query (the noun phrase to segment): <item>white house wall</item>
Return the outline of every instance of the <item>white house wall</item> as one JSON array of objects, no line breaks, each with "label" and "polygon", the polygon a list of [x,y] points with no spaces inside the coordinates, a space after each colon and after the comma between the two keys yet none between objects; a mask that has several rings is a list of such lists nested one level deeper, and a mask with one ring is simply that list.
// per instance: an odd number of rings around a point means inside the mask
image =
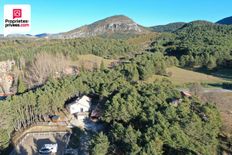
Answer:
[{"label": "white house wall", "polygon": [[84,106],[80,104],[74,104],[70,106],[70,113],[73,114],[81,112],[81,107],[82,109],[83,107],[83,111],[82,112],[88,112],[90,107],[88,106]]}]

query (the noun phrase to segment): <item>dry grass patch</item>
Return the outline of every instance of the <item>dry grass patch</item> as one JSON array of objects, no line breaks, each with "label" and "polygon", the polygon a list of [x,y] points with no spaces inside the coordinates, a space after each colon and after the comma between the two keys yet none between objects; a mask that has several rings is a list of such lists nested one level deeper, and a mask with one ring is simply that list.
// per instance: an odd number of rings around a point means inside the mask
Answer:
[{"label": "dry grass patch", "polygon": [[117,60],[109,59],[105,59],[101,57],[91,54],[86,54],[88,55],[79,55],[78,57],[78,61],[75,61],[74,64],[78,66],[83,66],[88,69],[96,68],[96,65],[99,69],[101,62],[103,62],[105,66],[106,67],[110,66],[111,63],[116,61]]},{"label": "dry grass patch", "polygon": [[161,76],[157,75],[153,75],[152,77],[147,80],[147,82],[151,82],[157,79],[159,79],[166,78],[170,80],[175,84],[179,85],[183,84],[199,82],[202,83],[219,83],[226,82],[226,80],[210,75],[193,71],[188,70],[176,67],[171,67],[167,69],[167,72],[171,72],[173,74],[169,77]]},{"label": "dry grass patch", "polygon": [[221,116],[222,124],[222,131],[223,133],[227,133],[232,134],[232,103],[231,105],[232,97],[232,93],[228,92],[229,93],[223,93],[220,92],[216,93],[204,93],[201,98],[205,101],[212,102],[210,103],[215,103],[215,104],[219,111]]}]

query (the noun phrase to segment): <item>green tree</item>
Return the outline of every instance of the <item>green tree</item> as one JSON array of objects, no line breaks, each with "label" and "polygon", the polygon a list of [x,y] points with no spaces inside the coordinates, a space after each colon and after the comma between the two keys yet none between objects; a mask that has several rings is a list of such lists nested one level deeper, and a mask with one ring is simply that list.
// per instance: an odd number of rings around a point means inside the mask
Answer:
[{"label": "green tree", "polygon": [[100,71],[104,71],[105,69],[105,65],[103,59],[100,64]]},{"label": "green tree", "polygon": [[1,154],[1,150],[5,148],[9,145],[10,137],[7,132],[6,130],[0,128],[0,152]]},{"label": "green tree", "polygon": [[153,140],[146,144],[144,148],[145,149],[143,149],[141,154],[144,155],[162,155],[163,153],[163,141],[157,138],[156,140]]},{"label": "green tree", "polygon": [[128,80],[133,81],[138,81],[139,79],[139,75],[136,63],[134,62],[131,63],[123,65],[123,68],[121,72],[123,73]]},{"label": "green tree", "polygon": [[132,87],[125,85],[121,90],[110,99],[107,102],[106,109],[103,118],[106,122],[116,121],[120,121],[127,122],[134,117],[136,117],[140,111],[140,104],[138,103],[137,96],[138,95],[136,89]]},{"label": "green tree", "polygon": [[108,149],[110,145],[109,140],[108,142],[108,137],[101,132],[95,136],[91,144],[92,149],[91,150],[91,154],[94,155],[106,155],[108,151]]},{"label": "green tree", "polygon": [[217,67],[217,65],[216,61],[214,57],[210,57],[209,61],[207,63],[207,67],[210,71],[211,70]]},{"label": "green tree", "polygon": [[26,91],[27,89],[27,87],[25,83],[22,78],[22,76],[19,76],[18,79],[18,85],[17,92],[21,94],[22,93]]}]

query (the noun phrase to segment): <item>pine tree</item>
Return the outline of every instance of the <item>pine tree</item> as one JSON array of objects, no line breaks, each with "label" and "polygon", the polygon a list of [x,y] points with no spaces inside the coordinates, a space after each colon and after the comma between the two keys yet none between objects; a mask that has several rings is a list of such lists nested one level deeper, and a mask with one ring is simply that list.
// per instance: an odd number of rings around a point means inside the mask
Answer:
[{"label": "pine tree", "polygon": [[92,140],[92,145],[91,154],[94,155],[105,155],[107,154],[110,143],[109,142],[108,137],[101,132],[94,138],[93,142]]},{"label": "pine tree", "polygon": [[103,60],[102,59],[100,66],[100,71],[104,71],[105,69],[105,65]]},{"label": "pine tree", "polygon": [[1,149],[3,149],[7,147],[9,143],[10,139],[10,137],[8,135],[6,130],[0,128],[0,152],[1,154]]},{"label": "pine tree", "polygon": [[23,80],[21,74],[18,79],[18,85],[17,92],[21,94],[22,93],[24,93],[27,89],[26,85]]},{"label": "pine tree", "polygon": [[210,56],[208,63],[207,64],[207,68],[211,70],[215,68],[216,67],[217,67],[216,61],[215,58],[211,57]]}]

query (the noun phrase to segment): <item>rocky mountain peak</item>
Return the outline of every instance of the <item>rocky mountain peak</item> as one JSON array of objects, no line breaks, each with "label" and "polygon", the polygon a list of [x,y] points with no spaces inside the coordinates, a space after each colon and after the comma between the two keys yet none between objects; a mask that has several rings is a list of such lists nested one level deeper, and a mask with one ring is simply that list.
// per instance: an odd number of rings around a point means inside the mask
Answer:
[{"label": "rocky mountain peak", "polygon": [[89,25],[86,25],[76,29],[72,30],[68,32],[59,34],[59,38],[73,38],[86,37],[97,36],[101,35],[117,33],[139,34],[147,33],[149,31],[139,25],[131,19],[123,15],[117,15],[115,16],[109,17],[98,21],[93,23]]}]

